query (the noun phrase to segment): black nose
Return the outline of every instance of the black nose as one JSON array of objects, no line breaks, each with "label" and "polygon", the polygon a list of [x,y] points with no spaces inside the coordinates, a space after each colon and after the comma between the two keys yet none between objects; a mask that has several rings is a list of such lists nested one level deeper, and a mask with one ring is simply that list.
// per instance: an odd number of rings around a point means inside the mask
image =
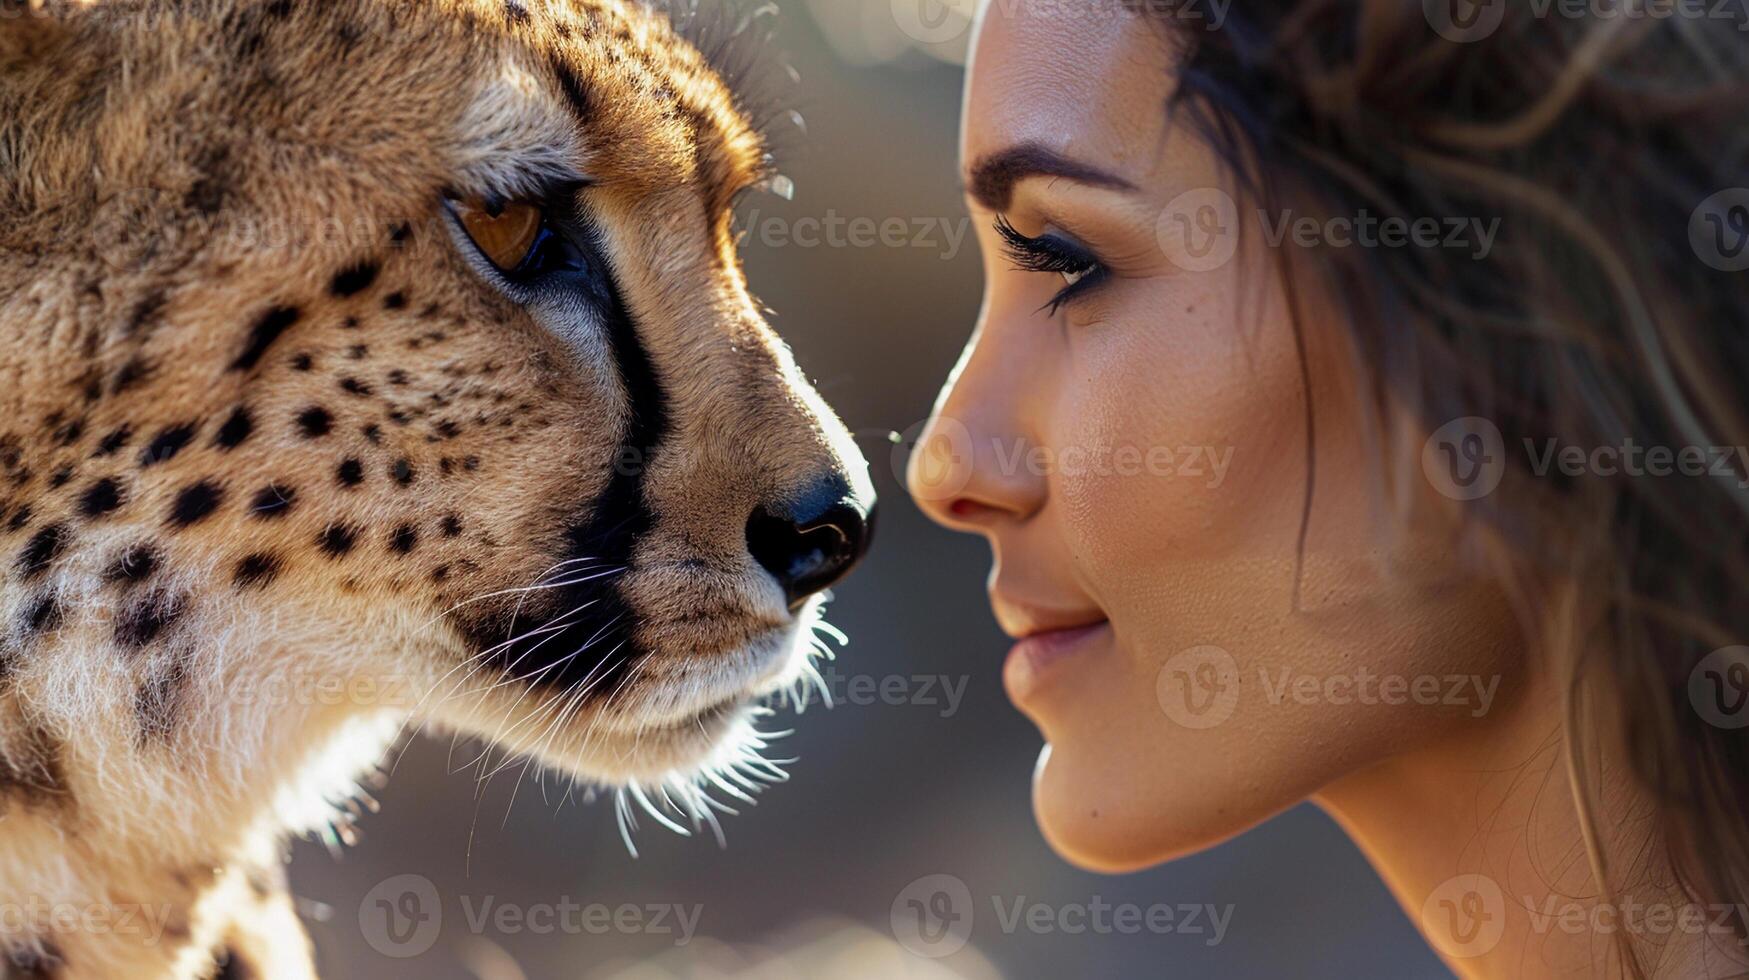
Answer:
[{"label": "black nose", "polygon": [[867,551],[873,533],[874,511],[873,501],[857,501],[844,480],[834,477],[791,505],[756,509],[747,523],[747,542],[750,553],[782,585],[792,609],[844,578]]}]

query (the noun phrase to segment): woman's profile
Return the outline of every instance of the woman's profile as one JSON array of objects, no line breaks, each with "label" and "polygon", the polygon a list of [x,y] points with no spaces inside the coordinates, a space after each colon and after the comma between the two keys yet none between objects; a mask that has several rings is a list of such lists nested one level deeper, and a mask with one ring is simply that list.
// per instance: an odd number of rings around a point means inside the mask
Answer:
[{"label": "woman's profile", "polygon": [[1001,670],[1011,699],[1045,735],[1033,796],[1040,827],[1061,855],[1094,870],[1134,870],[1214,845],[1307,798],[1326,810],[1364,851],[1430,944],[1464,977],[1726,977],[1749,971],[1744,905],[1749,896],[1749,557],[1749,366],[1749,55],[1739,16],[1621,7],[1264,0],[1214,12],[1172,2],[1068,4],[986,4],[972,48],[961,155],[987,276],[984,310],[912,464],[912,493],[937,522],[987,537],[995,560],[988,587],[997,620],[1018,641]]}]

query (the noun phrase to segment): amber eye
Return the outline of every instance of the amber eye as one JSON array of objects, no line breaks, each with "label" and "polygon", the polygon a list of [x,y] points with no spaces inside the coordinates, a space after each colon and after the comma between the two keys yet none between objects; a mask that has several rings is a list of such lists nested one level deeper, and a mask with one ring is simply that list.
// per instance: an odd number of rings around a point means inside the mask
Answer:
[{"label": "amber eye", "polygon": [[460,200],[451,200],[451,204],[458,221],[477,247],[500,271],[508,273],[517,269],[528,259],[540,240],[543,221],[543,210],[536,205],[521,201],[504,203],[490,202],[477,197]]}]

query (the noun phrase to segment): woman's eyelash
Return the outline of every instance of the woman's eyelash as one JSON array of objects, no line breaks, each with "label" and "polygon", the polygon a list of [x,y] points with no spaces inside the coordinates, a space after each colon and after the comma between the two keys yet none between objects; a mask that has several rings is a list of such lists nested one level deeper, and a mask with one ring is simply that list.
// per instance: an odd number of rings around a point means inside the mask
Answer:
[{"label": "woman's eyelash", "polygon": [[1052,315],[1073,298],[1100,284],[1106,276],[1106,269],[1099,259],[1083,246],[1061,237],[1047,234],[1034,238],[1020,233],[1003,215],[995,218],[995,229],[1004,244],[1007,255],[1019,271],[1056,273],[1062,276],[1067,285],[1046,305]]}]

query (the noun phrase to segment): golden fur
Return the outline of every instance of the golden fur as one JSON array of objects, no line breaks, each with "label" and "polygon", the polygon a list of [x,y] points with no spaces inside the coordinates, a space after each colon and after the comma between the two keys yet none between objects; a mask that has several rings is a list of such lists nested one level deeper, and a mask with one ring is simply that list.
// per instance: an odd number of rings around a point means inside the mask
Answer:
[{"label": "golden fur", "polygon": [[[0,901],[133,915],[141,927],[61,930],[33,913],[32,930],[0,936],[11,975],[68,978],[311,977],[314,967],[279,874],[283,835],[333,822],[355,779],[407,725],[442,724],[603,784],[674,788],[746,759],[758,743],[747,701],[788,684],[805,668],[820,602],[791,603],[748,554],[748,514],[834,473],[867,505],[867,474],[847,435],[802,378],[745,289],[730,231],[730,201],[765,176],[765,149],[729,90],[662,15],[612,0],[461,0],[0,2],[0,722]],[[516,302],[487,279],[443,209],[445,194],[526,196],[555,181],[576,181],[661,396],[642,408],[625,352],[568,307]],[[571,622],[564,600],[590,596],[619,610],[598,632],[619,646],[577,644],[612,689],[531,679],[503,655],[550,657],[507,633]],[[624,485],[636,539],[617,525],[572,533]],[[650,431],[660,408],[661,446],[649,453],[630,433]],[[579,553],[599,541],[624,543],[625,553]]]}]

